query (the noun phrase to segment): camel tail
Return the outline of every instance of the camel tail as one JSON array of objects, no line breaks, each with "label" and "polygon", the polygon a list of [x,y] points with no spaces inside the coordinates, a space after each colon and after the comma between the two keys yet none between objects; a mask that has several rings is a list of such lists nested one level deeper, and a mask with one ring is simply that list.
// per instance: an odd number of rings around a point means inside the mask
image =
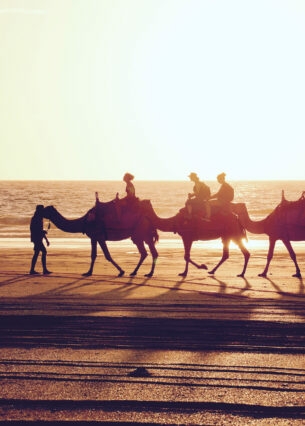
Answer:
[{"label": "camel tail", "polygon": [[154,243],[158,242],[159,240],[159,235],[156,229],[155,229],[153,233],[153,239]]}]

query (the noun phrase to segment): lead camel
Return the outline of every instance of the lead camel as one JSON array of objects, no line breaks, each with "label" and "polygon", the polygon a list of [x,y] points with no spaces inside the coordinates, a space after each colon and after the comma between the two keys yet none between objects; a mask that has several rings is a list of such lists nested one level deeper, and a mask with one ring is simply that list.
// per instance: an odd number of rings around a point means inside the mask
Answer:
[{"label": "lead camel", "polygon": [[122,203],[119,207],[120,214],[118,214],[118,204],[121,200],[113,200],[109,202],[105,203],[97,201],[95,206],[91,209],[82,217],[75,219],[68,219],[61,215],[54,206],[48,206],[44,208],[44,217],[50,220],[57,227],[65,232],[86,234],[91,239],[91,263],[88,271],[82,275],[87,276],[92,275],[95,262],[97,255],[97,244],[99,244],[107,261],[111,262],[119,272],[118,276],[123,276],[125,272],[113,259],[107,246],[107,241],[118,241],[130,238],[137,247],[140,254],[139,262],[133,271],[129,276],[135,276],[148,254],[144,244],[147,244],[152,256],[152,264],[150,272],[144,276],[150,277],[153,276],[158,254],[155,245],[158,240],[158,234],[155,228],[147,217],[143,215],[140,208],[142,201],[139,202],[137,207],[130,209]]}]

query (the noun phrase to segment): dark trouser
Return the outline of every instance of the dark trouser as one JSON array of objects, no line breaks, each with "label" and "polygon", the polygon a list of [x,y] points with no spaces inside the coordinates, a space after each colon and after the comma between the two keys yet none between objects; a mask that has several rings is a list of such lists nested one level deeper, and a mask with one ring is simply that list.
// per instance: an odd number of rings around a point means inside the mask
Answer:
[{"label": "dark trouser", "polygon": [[34,253],[31,264],[31,272],[33,272],[36,264],[40,251],[42,255],[41,257],[43,269],[44,272],[47,271],[46,262],[47,251],[42,241],[38,241],[40,242],[34,242]]}]

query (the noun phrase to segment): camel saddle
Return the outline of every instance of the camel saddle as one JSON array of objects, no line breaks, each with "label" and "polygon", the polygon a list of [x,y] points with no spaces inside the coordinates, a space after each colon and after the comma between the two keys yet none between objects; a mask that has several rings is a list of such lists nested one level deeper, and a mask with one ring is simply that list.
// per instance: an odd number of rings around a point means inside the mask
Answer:
[{"label": "camel saddle", "polygon": [[282,199],[280,203],[276,208],[270,215],[276,214],[279,216],[279,220],[288,225],[290,224],[300,226],[305,226],[305,190],[299,199],[294,201],[290,201],[286,200],[284,195],[284,191],[282,191]]},{"label": "camel saddle", "polygon": [[97,201],[94,209],[95,211],[95,221],[97,222],[101,221],[108,229],[128,229],[133,228],[140,218],[143,213],[141,206],[142,201],[137,198],[133,200],[129,200],[126,198],[120,199],[116,198],[108,202],[103,202]]}]

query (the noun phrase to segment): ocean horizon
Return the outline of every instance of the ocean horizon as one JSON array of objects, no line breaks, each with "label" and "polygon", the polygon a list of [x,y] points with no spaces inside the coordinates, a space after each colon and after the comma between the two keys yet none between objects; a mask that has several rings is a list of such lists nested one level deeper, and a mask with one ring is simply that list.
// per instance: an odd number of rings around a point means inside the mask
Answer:
[{"label": "ocean horizon", "polygon": [[[29,224],[37,204],[53,205],[67,218],[72,219],[83,216],[95,203],[95,192],[98,192],[100,201],[110,201],[119,193],[120,198],[125,197],[125,183],[121,181],[97,181],[37,180],[25,181],[1,180],[0,185],[0,247],[32,247],[29,236]],[[282,190],[284,190],[286,198],[291,201],[299,199],[305,189],[305,180],[299,181],[290,180],[278,181],[257,180],[253,181],[235,181],[230,181],[235,190],[235,197],[234,202],[246,203],[250,217],[254,220],[260,220],[267,216],[281,201]],[[192,191],[193,183],[187,180],[183,181],[139,181],[135,180],[136,195],[141,199],[149,199],[159,217],[169,217],[175,215],[185,204],[188,193]],[[48,235],[52,246],[60,248],[85,248],[90,246],[90,241],[85,235],[64,233],[52,225]],[[249,248],[267,247],[268,240],[266,234],[256,235],[248,233],[248,243]],[[160,244],[170,246],[182,244],[180,237],[172,233],[160,233]],[[221,240],[198,242],[205,247],[221,247]],[[212,193],[218,190],[219,184],[215,181],[204,181],[210,186]],[[128,240],[113,243],[109,242],[111,246],[120,245],[128,248],[132,243]],[[302,245],[302,242],[292,243]]]}]

